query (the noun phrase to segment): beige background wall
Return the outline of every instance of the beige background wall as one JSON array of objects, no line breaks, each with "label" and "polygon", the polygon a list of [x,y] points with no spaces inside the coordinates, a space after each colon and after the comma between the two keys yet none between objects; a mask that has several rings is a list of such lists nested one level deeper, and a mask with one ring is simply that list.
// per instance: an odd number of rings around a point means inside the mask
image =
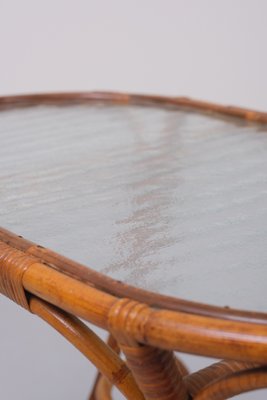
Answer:
[{"label": "beige background wall", "polygon": [[[114,90],[189,96],[224,103],[244,106],[267,111],[267,59],[266,52],[267,30],[267,2],[263,0],[120,0],[78,0],[74,1],[62,0],[0,0],[0,95],[30,92],[96,90]],[[22,400],[85,399],[94,373],[93,369],[86,360],[39,320],[28,314],[1,296],[0,301],[1,324],[0,337],[0,398],[7,400]],[[195,357],[185,357],[194,370],[206,364],[207,360]],[[245,399],[266,399],[266,393],[261,391],[256,394],[241,396]]]}]

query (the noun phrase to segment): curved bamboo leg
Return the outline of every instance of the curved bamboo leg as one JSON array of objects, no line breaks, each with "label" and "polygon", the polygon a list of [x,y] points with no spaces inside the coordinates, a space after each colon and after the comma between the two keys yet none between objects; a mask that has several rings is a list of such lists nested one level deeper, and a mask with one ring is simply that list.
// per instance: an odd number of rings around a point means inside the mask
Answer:
[{"label": "curved bamboo leg", "polygon": [[[100,373],[98,373],[96,379],[93,389],[89,398],[89,400],[112,400],[112,394],[111,396],[112,386]],[[183,362],[177,357],[176,357],[175,361],[178,369],[182,377],[189,375],[189,371]],[[113,336],[109,335],[107,343],[118,355],[120,351],[120,349],[117,342]]]},{"label": "curved bamboo leg", "polygon": [[172,352],[159,349],[150,346],[138,345],[129,345],[121,344],[121,348],[125,355],[127,360],[127,363],[144,395],[147,400],[187,400],[187,394],[181,376],[177,367],[174,355]]},{"label": "curved bamboo leg", "polygon": [[214,381],[231,375],[236,372],[253,368],[258,367],[258,365],[254,363],[232,361],[222,360],[222,361],[215,363],[192,374],[185,377],[184,380],[189,393],[193,397],[203,389]]},{"label": "curved bamboo leg", "polygon": [[112,391],[112,385],[104,376],[100,376],[100,377],[97,384],[94,395],[95,400],[112,400],[111,389]]},{"label": "curved bamboo leg", "polygon": [[[186,387],[183,381],[182,376],[177,365],[175,357],[172,351],[163,350],[155,347],[138,343],[133,338],[131,332],[136,330],[141,331],[145,330],[147,311],[148,307],[144,304],[138,303],[128,299],[119,299],[111,308],[109,314],[109,328],[112,333],[118,342],[121,349],[125,355],[127,360],[127,364],[132,372],[134,377],[146,400],[184,400],[188,399]],[[136,316],[143,314],[142,323],[137,322]]]},{"label": "curved bamboo leg", "polygon": [[44,320],[53,327],[60,333],[92,362],[104,376],[124,394],[127,399],[132,400],[144,400],[143,396],[136,384],[134,379],[130,371],[126,365],[113,350],[104,343],[101,339],[76,317],[72,316],[61,310],[39,299],[32,297],[30,300],[30,310]]},{"label": "curved bamboo leg", "polygon": [[[98,372],[95,381],[93,388],[89,397],[89,400],[95,400],[99,399],[101,400],[103,396],[103,400],[106,398],[107,400],[112,399],[111,393],[112,387],[106,379]],[[109,347],[119,355],[120,351],[120,349],[115,338],[111,335],[108,336],[107,344]]]},{"label": "curved bamboo leg", "polygon": [[267,387],[267,367],[260,367],[258,368],[252,369],[233,373],[232,375],[220,379],[203,388],[194,398],[194,400],[224,400],[243,393],[250,391]]},{"label": "curved bamboo leg", "polygon": [[88,400],[96,400],[96,394],[97,388],[99,384],[100,380],[102,376],[98,371],[97,374],[95,378],[93,386],[90,392]]}]

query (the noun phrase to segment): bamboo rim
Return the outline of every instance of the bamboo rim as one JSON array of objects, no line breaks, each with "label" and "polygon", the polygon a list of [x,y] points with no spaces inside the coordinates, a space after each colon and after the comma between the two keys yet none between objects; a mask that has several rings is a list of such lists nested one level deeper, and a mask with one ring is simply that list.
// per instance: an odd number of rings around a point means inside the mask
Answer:
[{"label": "bamboo rim", "polygon": [[136,94],[113,92],[96,92],[73,92],[51,93],[28,94],[5,96],[0,96],[0,109],[7,109],[17,107],[28,107],[36,105],[63,105],[86,104],[98,101],[113,104],[132,104],[153,106],[157,105],[163,107],[171,106],[177,108],[186,109],[203,113],[222,115],[235,118],[244,119],[265,124],[267,123],[267,113],[235,106],[229,106],[183,97],[172,97],[152,95]]},{"label": "bamboo rim", "polygon": [[[267,324],[267,313],[225,308],[177,298],[159,294],[138,288],[115,280],[90,268],[77,263],[39,245],[28,241],[0,227],[0,240],[18,249],[36,256],[53,268],[71,277],[106,293],[119,298],[126,297],[139,301],[144,302],[153,307],[190,314],[190,315],[201,316],[254,324]],[[267,124],[267,113],[254,111],[242,108],[226,106],[194,100],[183,97],[173,97],[151,96],[132,94],[97,92],[89,92],[87,93],[54,93],[0,97],[0,111],[20,107],[29,107],[41,105],[52,105],[59,106],[81,104],[88,104],[98,102],[112,104],[137,104],[146,106],[173,107],[177,109],[185,109],[201,113],[207,113],[213,116],[217,115],[255,122],[261,124]]]}]

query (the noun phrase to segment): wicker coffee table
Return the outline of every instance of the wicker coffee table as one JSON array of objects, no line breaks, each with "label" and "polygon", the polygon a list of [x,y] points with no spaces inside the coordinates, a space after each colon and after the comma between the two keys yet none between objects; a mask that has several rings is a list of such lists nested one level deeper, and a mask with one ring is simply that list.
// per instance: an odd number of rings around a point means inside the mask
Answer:
[{"label": "wicker coffee table", "polygon": [[[58,331],[93,363],[99,371],[90,399],[104,400],[112,398],[111,389],[115,385],[127,399],[172,400],[218,400],[267,386],[267,235],[267,114],[231,107],[225,107],[187,99],[104,93],[85,93],[4,97],[0,99],[0,136],[1,220],[0,239],[0,291],[23,307],[44,320]],[[176,351],[222,359],[206,368],[191,374],[177,356]],[[104,343],[81,319],[109,331],[108,342]]]}]

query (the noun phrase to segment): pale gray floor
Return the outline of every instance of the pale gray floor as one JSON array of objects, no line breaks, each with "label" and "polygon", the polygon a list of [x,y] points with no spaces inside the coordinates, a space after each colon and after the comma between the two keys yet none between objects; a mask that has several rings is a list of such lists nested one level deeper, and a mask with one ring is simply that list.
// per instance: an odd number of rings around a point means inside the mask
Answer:
[{"label": "pale gray floor", "polygon": [[[176,0],[152,0],[144,1],[116,0],[108,2],[96,0],[83,1],[49,0],[42,2],[31,0],[0,0],[0,33],[1,65],[0,94],[64,90],[83,90],[102,89],[184,95],[230,104],[252,107],[267,111],[267,86],[266,73],[267,67],[266,46],[267,26],[266,22],[267,4],[266,0],[194,0],[190,1]],[[82,357],[38,319],[28,314],[1,296],[0,301],[1,328],[0,333],[0,398],[6,400],[48,400],[60,400],[85,399],[95,372]],[[266,400],[266,391],[241,396],[241,399]],[[193,370],[207,363],[203,358],[189,358]]]}]

